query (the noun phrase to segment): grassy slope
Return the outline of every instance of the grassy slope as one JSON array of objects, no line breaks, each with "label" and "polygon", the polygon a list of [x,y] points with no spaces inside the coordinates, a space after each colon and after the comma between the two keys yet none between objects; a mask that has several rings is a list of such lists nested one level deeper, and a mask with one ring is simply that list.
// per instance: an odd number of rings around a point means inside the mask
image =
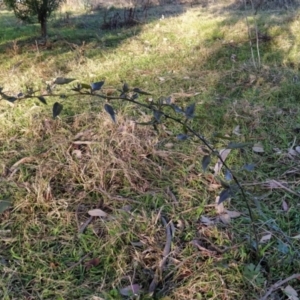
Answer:
[{"label": "grassy slope", "polygon": [[[198,118],[192,121],[192,126],[208,138],[215,132],[232,136],[238,141],[262,142],[265,152],[257,155],[251,149],[231,151],[228,162],[249,192],[259,237],[273,234],[261,247],[262,262],[258,264],[252,257],[248,242],[250,227],[246,206],[240,197],[224,205],[231,210],[243,213],[227,225],[220,222],[207,226],[200,221],[200,216],[215,217],[214,201],[222,189],[209,173],[201,172],[201,160],[204,154],[198,142],[178,142],[175,137],[182,129],[168,121],[166,131],[175,134],[170,136],[163,129],[158,135],[147,127],[135,126],[131,120],[145,121],[149,119],[144,110],[128,104],[114,104],[118,109],[118,124],[113,125],[99,100],[87,98],[70,98],[63,100],[64,108],[59,120],[51,120],[51,109],[35,100],[21,101],[12,106],[6,101],[0,101],[0,139],[1,159],[0,198],[12,201],[12,207],[0,215],[0,273],[0,299],[123,299],[117,289],[136,283],[142,287],[141,299],[257,299],[271,284],[296,272],[299,268],[299,240],[289,238],[299,233],[298,198],[291,191],[298,192],[298,157],[288,155],[288,148],[295,142],[298,146],[297,129],[300,123],[297,104],[300,88],[298,76],[299,60],[299,41],[297,12],[276,11],[260,13],[257,17],[258,29],[272,37],[271,42],[260,42],[261,70],[254,69],[249,46],[245,12],[220,6],[208,8],[191,8],[161,20],[153,18],[162,14],[161,8],[152,14],[153,20],[140,27],[106,32],[99,30],[101,19],[97,16],[74,16],[67,24],[58,18],[50,23],[50,46],[46,49],[36,44],[34,33],[38,34],[38,27],[18,24],[10,14],[1,11],[0,42],[1,85],[6,93],[15,94],[29,86],[42,90],[47,82],[58,76],[74,77],[88,83],[105,79],[106,92],[119,87],[122,80],[152,92],[155,98],[172,95],[179,105],[196,102]],[[162,272],[159,268],[166,239],[161,215],[177,226],[168,262]],[[106,220],[94,219],[82,234],[77,232],[88,218],[87,210],[100,207],[111,216]],[[284,188],[269,189],[271,183],[262,185],[270,179],[287,182]],[[159,280],[154,296],[146,295],[154,276]],[[246,163],[256,163],[254,172],[238,171]],[[73,139],[94,142],[88,145],[72,146]],[[84,264],[92,258],[99,259],[91,269]],[[223,148],[227,140],[217,140],[216,149]],[[232,130],[240,125],[240,136],[233,135]],[[48,103],[53,104],[57,99],[47,98]],[[295,289],[299,288],[296,282],[290,282]],[[193,246],[196,239],[201,247]],[[250,15],[249,22],[252,27],[253,21]],[[140,242],[140,247],[131,242]],[[174,7],[163,8],[173,11]]]}]

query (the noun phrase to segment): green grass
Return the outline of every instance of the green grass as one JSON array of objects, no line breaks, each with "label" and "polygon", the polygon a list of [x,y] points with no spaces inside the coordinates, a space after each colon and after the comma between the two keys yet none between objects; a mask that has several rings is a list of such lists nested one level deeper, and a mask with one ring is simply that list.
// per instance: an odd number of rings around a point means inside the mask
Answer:
[{"label": "green grass", "polygon": [[[242,11],[219,4],[207,8],[182,6],[169,6],[151,9],[150,18],[140,26],[109,31],[101,30],[102,12],[91,14],[73,12],[67,23],[63,13],[59,13],[49,22],[49,41],[46,46],[39,43],[37,24],[28,25],[18,24],[10,12],[0,12],[0,85],[6,94],[15,95],[29,87],[43,94],[47,84],[57,77],[71,77],[88,84],[105,79],[104,93],[115,95],[124,82],[152,93],[153,99],[171,96],[177,105],[184,106],[196,102],[196,118],[190,121],[190,126],[213,143],[217,150],[225,148],[229,141],[223,138],[214,138],[215,134],[232,137],[235,142],[262,143],[265,152],[258,154],[250,148],[232,150],[226,161],[244,188],[253,214],[253,220],[259,239],[272,234],[259,248],[259,259],[255,258],[250,242],[251,222],[245,201],[240,194],[224,203],[225,209],[242,213],[239,217],[221,221],[215,206],[215,199],[223,189],[212,170],[217,159],[213,157],[209,170],[202,172],[202,159],[206,152],[199,140],[177,141],[176,135],[183,132],[181,126],[167,119],[158,134],[151,127],[135,125],[134,121],[145,122],[151,118],[151,113],[130,103],[110,101],[117,111],[117,124],[112,123],[109,116],[103,109],[103,100],[89,96],[71,96],[65,99],[47,97],[48,106],[35,99],[17,101],[13,104],[1,99],[0,104],[0,200],[9,202],[11,206],[0,214],[0,299],[246,299],[260,299],[275,282],[299,272],[299,240],[295,238],[299,233],[300,219],[298,215],[299,169],[299,156],[289,154],[290,147],[299,145],[299,40],[297,11],[260,11],[254,21],[250,11]],[[256,23],[260,32],[271,37],[270,41],[259,41],[261,68],[254,67],[249,44],[246,15],[251,29]],[[164,267],[160,269],[166,240],[166,232],[163,219],[175,226],[171,249]],[[121,296],[120,289],[137,283],[141,289],[140,296]],[[108,214],[107,218],[94,218],[84,227],[89,217],[88,210],[99,208]],[[51,107],[57,100],[65,106],[58,119],[51,118]],[[272,293],[273,299],[287,299],[279,288]],[[56,87],[55,94],[71,94],[68,87]],[[253,172],[242,170],[245,164],[256,164]],[[161,20],[162,10],[177,12]],[[297,292],[300,288],[299,283],[295,280],[288,282]],[[254,61],[258,61],[255,39],[253,43]],[[153,293],[148,293],[154,278],[157,282]],[[237,125],[241,135],[232,134]],[[212,223],[208,225],[202,217],[207,217]],[[139,100],[147,103],[147,96]],[[75,145],[74,140],[83,142]]]}]

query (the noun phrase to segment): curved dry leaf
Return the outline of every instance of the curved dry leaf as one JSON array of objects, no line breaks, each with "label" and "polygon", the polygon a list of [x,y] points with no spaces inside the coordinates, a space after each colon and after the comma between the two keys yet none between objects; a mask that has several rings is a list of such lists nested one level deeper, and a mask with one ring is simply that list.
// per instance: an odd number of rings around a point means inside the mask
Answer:
[{"label": "curved dry leaf", "polygon": [[214,225],[215,222],[209,218],[205,216],[201,216],[200,221],[202,223],[207,226]]},{"label": "curved dry leaf", "polygon": [[252,148],[253,151],[257,153],[263,153],[264,151],[264,149],[261,143],[256,143]]},{"label": "curved dry leaf", "polygon": [[267,242],[271,239],[272,235],[272,233],[269,233],[263,236],[262,237],[259,242],[259,243],[263,243]]},{"label": "curved dry leaf", "polygon": [[[221,149],[220,151],[219,149],[219,154],[221,157],[224,162],[231,151],[231,149]],[[220,160],[219,158],[214,168],[215,175],[218,175],[220,172],[223,165],[223,164]]]},{"label": "curved dry leaf", "polygon": [[283,291],[287,296],[288,296],[289,300],[299,300],[297,291],[292,287],[289,285],[285,287]]},{"label": "curved dry leaf", "polygon": [[241,216],[241,213],[237,211],[234,211],[226,210],[226,212],[230,217],[231,218],[237,218]]},{"label": "curved dry leaf", "polygon": [[297,235],[292,237],[294,239],[298,239],[299,241],[300,237],[300,234]]},{"label": "curved dry leaf", "polygon": [[121,289],[119,289],[120,294],[124,296],[132,296],[140,293],[141,289],[139,285],[137,284],[133,284],[131,285],[130,285]]},{"label": "curved dry leaf", "polygon": [[94,210],[89,210],[88,213],[90,216],[97,217],[107,217],[107,213],[106,213],[100,209],[92,209]]},{"label": "curved dry leaf", "polygon": [[231,216],[230,218],[229,214],[225,213],[226,214],[221,214],[219,217],[220,221],[225,224],[229,224],[231,221]]},{"label": "curved dry leaf", "polygon": [[240,131],[240,127],[238,124],[234,129],[232,133],[238,136],[242,135],[241,134]]},{"label": "curved dry leaf", "polygon": [[172,143],[166,143],[164,146],[167,148],[171,148],[175,145]]},{"label": "curved dry leaf", "polygon": [[285,212],[288,211],[289,207],[286,201],[284,200],[283,199],[282,206],[282,207]]},{"label": "curved dry leaf", "polygon": [[295,150],[293,148],[289,148],[288,150],[288,154],[290,154],[292,156],[297,156],[299,153]]}]

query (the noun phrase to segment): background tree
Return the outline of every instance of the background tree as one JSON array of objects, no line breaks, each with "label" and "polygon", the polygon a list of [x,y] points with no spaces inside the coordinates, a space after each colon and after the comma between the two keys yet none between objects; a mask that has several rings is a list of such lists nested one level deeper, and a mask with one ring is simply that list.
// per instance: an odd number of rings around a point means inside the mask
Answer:
[{"label": "background tree", "polygon": [[53,11],[57,9],[64,0],[3,0],[7,7],[13,10],[17,18],[28,22],[32,21],[32,18],[36,16],[41,26],[41,34],[43,38],[47,38],[47,21]]}]

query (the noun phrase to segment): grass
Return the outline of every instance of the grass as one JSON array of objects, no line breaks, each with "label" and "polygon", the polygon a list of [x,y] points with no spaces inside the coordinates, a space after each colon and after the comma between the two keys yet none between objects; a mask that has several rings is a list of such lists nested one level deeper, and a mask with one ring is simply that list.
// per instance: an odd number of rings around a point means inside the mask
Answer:
[{"label": "grass", "polygon": [[[206,152],[199,140],[177,141],[176,135],[183,132],[181,126],[168,120],[157,134],[151,127],[135,125],[135,121],[145,122],[150,119],[149,112],[130,103],[110,102],[117,111],[117,125],[103,109],[103,101],[90,97],[47,98],[47,107],[35,99],[11,103],[2,99],[0,103],[0,138],[1,160],[0,195],[1,204],[0,227],[0,291],[1,299],[247,299],[260,299],[275,282],[299,272],[299,231],[300,219],[298,215],[299,171],[299,156],[289,148],[298,146],[299,123],[299,57],[298,11],[262,11],[253,20],[250,11],[242,11],[221,3],[209,7],[169,6],[151,9],[149,20],[139,26],[108,31],[101,30],[101,13],[87,14],[72,13],[67,23],[63,13],[56,15],[49,23],[50,36],[48,45],[38,44],[39,26],[18,24],[10,12],[0,12],[0,65],[1,85],[5,94],[14,95],[30,87],[43,93],[47,83],[58,77],[76,78],[85,84],[105,79],[104,92],[114,96],[124,81],[151,93],[154,99],[170,96],[180,107],[196,102],[196,117],[190,123],[191,127],[211,141],[218,150],[227,146],[228,140],[214,137],[215,133],[231,136],[235,142],[261,143],[265,152],[256,154],[251,147],[231,150],[227,161],[247,193],[259,239],[264,237],[265,241],[260,243],[260,260],[255,257],[250,243],[251,221],[243,198],[239,195],[224,203],[225,208],[236,213],[238,217],[219,216],[214,201],[223,188],[213,174],[215,157],[207,173],[202,171],[202,159]],[[260,41],[261,69],[254,68],[251,56],[245,15],[251,27],[256,23],[260,32],[271,37],[271,41]],[[168,258],[164,266],[160,268],[170,227],[175,229]],[[51,119],[51,105],[56,101],[63,103],[64,108],[59,118]],[[287,299],[284,293],[287,283],[272,293],[272,299]],[[107,213],[105,218],[90,218],[88,211],[98,208]],[[130,295],[131,284],[139,284],[139,296]],[[256,164],[252,172],[241,170],[245,164]],[[68,87],[57,87],[55,93],[68,93]],[[297,292],[300,288],[296,280],[288,282]],[[231,133],[239,125],[239,136]],[[161,9],[169,12],[163,20]]]}]

